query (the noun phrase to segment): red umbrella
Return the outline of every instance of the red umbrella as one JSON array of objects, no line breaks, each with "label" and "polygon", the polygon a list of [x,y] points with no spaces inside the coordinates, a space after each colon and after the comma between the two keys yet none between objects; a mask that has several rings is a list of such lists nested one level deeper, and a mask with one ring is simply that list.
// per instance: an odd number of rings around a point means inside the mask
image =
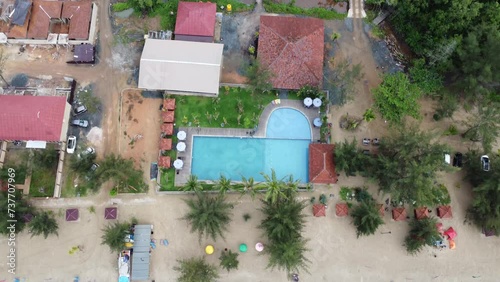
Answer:
[{"label": "red umbrella", "polygon": [[336,204],[336,215],[340,217],[347,216],[348,214],[348,205],[345,203],[340,203]]},{"label": "red umbrella", "polygon": [[450,240],[453,240],[457,235],[456,231],[451,227],[445,231],[444,234],[444,235],[448,236],[449,241]]},{"label": "red umbrella", "polygon": [[163,104],[163,109],[166,110],[174,110],[175,108],[175,99],[164,99]]},{"label": "red umbrella", "polygon": [[399,208],[394,208],[392,211],[392,216],[395,221],[402,221],[406,220],[406,215],[407,217],[406,210],[404,207],[397,207]]},{"label": "red umbrella", "polygon": [[440,218],[452,218],[452,213],[451,206],[447,205],[443,206],[439,206],[437,209],[437,213]]},{"label": "red umbrella", "polygon": [[415,208],[414,212],[415,216],[416,219],[418,220],[426,218],[430,217],[429,216],[429,215],[427,207],[418,207],[420,208]]},{"label": "red umbrella", "polygon": [[170,156],[160,156],[158,162],[158,166],[164,168],[170,168],[171,164],[171,160]]},{"label": "red umbrella", "polygon": [[171,150],[172,148],[172,139],[168,138],[161,138],[160,141],[160,150],[166,151],[167,150]]},{"label": "red umbrella", "polygon": [[161,117],[162,115],[162,121],[165,123],[170,123],[174,121],[174,112],[172,111],[162,111]]},{"label": "red umbrella", "polygon": [[325,205],[321,204],[314,204],[313,207],[313,215],[316,217],[326,216],[326,209]]},{"label": "red umbrella", "polygon": [[167,135],[172,135],[173,133],[173,124],[171,123],[165,123],[161,125],[161,131]]}]

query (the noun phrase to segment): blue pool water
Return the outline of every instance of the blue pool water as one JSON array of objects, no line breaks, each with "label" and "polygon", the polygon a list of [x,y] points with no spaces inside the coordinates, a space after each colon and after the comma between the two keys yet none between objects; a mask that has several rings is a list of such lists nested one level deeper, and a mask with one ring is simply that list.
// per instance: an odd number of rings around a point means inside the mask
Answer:
[{"label": "blue pool water", "polygon": [[285,108],[281,108],[274,111],[269,118],[266,130],[266,138],[193,136],[193,143],[191,173],[197,176],[201,180],[216,180],[222,174],[234,181],[241,181],[241,176],[252,177],[257,181],[265,181],[260,172],[270,175],[271,169],[275,170],[278,178],[290,175],[304,183],[308,182],[308,147],[311,140],[311,129],[307,118],[297,110]]}]

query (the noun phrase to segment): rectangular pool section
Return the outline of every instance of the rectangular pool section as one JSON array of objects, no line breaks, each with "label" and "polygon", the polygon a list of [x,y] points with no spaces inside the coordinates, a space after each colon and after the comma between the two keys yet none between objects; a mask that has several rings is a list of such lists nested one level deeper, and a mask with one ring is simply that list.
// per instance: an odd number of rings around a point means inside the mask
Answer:
[{"label": "rectangular pool section", "polygon": [[201,180],[217,180],[222,174],[234,181],[241,181],[241,176],[252,177],[257,181],[265,181],[260,172],[270,175],[273,168],[276,172],[278,179],[291,174],[294,178],[302,183],[308,183],[308,147],[311,141],[307,140],[273,139],[262,138],[232,137],[221,137],[193,136],[192,159],[191,174],[195,175]]}]

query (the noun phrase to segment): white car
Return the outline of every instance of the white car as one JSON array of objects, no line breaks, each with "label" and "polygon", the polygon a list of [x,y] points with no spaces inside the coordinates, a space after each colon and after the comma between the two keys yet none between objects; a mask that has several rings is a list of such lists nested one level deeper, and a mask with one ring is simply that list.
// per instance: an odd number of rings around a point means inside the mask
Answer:
[{"label": "white car", "polygon": [[72,135],[68,137],[67,146],[67,153],[69,154],[73,154],[75,152],[76,146],[76,137]]},{"label": "white car", "polygon": [[482,157],[481,155],[481,159],[482,169],[487,172],[490,170],[490,164],[489,157],[487,155],[483,155]]}]

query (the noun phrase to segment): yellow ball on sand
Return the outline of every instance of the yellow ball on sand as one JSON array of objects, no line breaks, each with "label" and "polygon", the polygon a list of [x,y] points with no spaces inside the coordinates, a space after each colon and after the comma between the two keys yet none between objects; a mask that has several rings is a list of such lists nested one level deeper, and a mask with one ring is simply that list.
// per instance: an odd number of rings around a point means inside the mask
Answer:
[{"label": "yellow ball on sand", "polygon": [[207,245],[205,249],[206,254],[210,255],[214,253],[214,247],[211,245]]}]

